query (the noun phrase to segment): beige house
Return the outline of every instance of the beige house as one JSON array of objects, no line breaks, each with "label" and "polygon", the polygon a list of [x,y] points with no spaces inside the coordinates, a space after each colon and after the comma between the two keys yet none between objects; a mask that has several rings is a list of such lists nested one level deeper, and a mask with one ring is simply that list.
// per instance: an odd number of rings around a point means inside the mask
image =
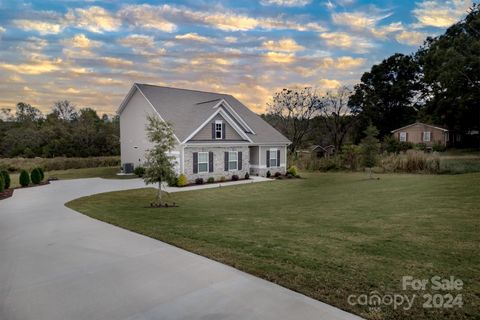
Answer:
[{"label": "beige house", "polygon": [[175,158],[176,174],[185,174],[190,182],[198,178],[208,179],[210,176],[217,180],[223,177],[228,179],[235,175],[243,178],[245,174],[266,175],[268,170],[273,174],[277,172],[285,173],[287,166],[287,147],[291,142],[252,111],[231,95],[135,83],[125,98],[117,111],[120,117],[121,166],[130,170],[145,163],[145,152],[152,146],[147,138],[145,128],[147,115],[153,115],[172,125],[177,144],[171,154]]},{"label": "beige house", "polygon": [[416,122],[416,123],[391,131],[393,135],[398,141],[403,142],[409,142],[415,144],[423,143],[429,147],[430,147],[437,143],[442,145],[447,146],[449,142],[449,131],[446,129],[438,126],[432,125]]}]

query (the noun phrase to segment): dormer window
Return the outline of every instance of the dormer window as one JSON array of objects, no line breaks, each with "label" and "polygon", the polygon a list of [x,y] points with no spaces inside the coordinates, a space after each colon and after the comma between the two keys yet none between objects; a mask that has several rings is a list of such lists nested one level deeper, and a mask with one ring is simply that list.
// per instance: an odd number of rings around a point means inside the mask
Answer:
[{"label": "dormer window", "polygon": [[215,122],[215,139],[223,139],[223,127],[224,125],[222,121],[218,120],[216,121]]}]

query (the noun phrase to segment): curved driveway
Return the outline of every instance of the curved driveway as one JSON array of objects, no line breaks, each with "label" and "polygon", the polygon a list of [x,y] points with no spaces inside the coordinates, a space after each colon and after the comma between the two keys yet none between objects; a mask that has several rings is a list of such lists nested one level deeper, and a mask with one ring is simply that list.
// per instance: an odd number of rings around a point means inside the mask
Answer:
[{"label": "curved driveway", "polygon": [[17,190],[12,198],[0,201],[0,320],[50,320],[103,319],[107,320],[136,319],[325,319],[360,319],[356,316],[222,264],[141,235],[96,220],[64,207],[65,202],[83,196],[103,192],[144,187],[141,180],[108,180],[96,178],[60,181],[46,186]]}]

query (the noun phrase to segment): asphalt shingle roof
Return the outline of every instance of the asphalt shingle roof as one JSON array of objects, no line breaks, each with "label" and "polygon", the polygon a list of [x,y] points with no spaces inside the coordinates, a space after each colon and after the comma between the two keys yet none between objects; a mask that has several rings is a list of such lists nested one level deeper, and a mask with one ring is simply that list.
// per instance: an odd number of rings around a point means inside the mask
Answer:
[{"label": "asphalt shingle roof", "polygon": [[216,111],[213,107],[223,98],[256,134],[248,133],[248,135],[254,143],[265,144],[269,143],[276,144],[288,144],[291,142],[256,114],[231,95],[200,91],[136,83],[137,86],[164,120],[172,124],[176,135],[180,141],[184,140],[201,125]]}]

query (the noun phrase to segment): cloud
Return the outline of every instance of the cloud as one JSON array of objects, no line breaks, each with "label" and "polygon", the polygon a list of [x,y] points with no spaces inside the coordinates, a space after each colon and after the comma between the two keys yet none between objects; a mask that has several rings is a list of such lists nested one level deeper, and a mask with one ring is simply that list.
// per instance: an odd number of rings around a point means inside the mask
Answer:
[{"label": "cloud", "polygon": [[335,89],[341,86],[341,82],[337,80],[331,79],[320,79],[318,82],[318,86],[320,90],[324,91],[325,90],[330,90]]},{"label": "cloud", "polygon": [[13,20],[13,24],[19,28],[26,31],[36,31],[42,35],[53,34],[57,34],[61,32],[64,28],[61,24],[48,22],[45,21],[35,20],[19,19],[17,20]]},{"label": "cloud", "polygon": [[6,31],[6,29],[0,26],[0,33],[2,33]]},{"label": "cloud", "polygon": [[192,41],[205,42],[207,43],[212,42],[212,39],[202,36],[197,33],[188,33],[181,35],[177,35],[176,34],[175,39],[182,40],[188,40]]},{"label": "cloud", "polygon": [[293,52],[301,51],[305,49],[304,47],[300,45],[293,39],[287,38],[285,38],[278,41],[271,40],[263,42],[263,47],[271,51]]},{"label": "cloud", "polygon": [[229,43],[233,43],[237,42],[238,39],[236,37],[230,36],[228,36],[224,38],[225,41]]},{"label": "cloud", "polygon": [[427,26],[442,28],[448,27],[455,23],[467,14],[468,8],[472,6],[472,0],[450,0],[446,1],[432,0],[424,0],[416,3],[416,7],[412,12],[414,16],[418,21],[417,26],[422,27],[429,27]]},{"label": "cloud", "polygon": [[277,63],[290,63],[294,61],[295,57],[293,53],[289,53],[277,52],[270,51],[263,55],[269,61]]},{"label": "cloud", "polygon": [[398,33],[395,37],[395,39],[400,43],[406,44],[412,46],[416,46],[421,45],[426,38],[428,36],[424,33],[415,31],[405,31]]},{"label": "cloud", "polygon": [[165,54],[166,50],[167,49],[158,47],[153,37],[153,36],[144,35],[136,34],[131,35],[119,40],[118,43],[126,47],[130,47],[136,53],[143,56],[156,56]]},{"label": "cloud", "polygon": [[0,68],[10,71],[16,72],[22,74],[36,75],[41,74],[48,73],[60,70],[62,60],[58,59],[50,60],[39,57],[32,57],[31,61],[27,63],[12,64],[0,62]]},{"label": "cloud", "polygon": [[380,15],[379,13],[371,12],[367,13],[367,12],[356,11],[358,12],[348,12],[338,13],[332,14],[332,19],[335,24],[349,26],[350,28],[358,30],[374,28],[378,22],[390,16],[392,13],[388,13]]},{"label": "cloud", "polygon": [[76,48],[87,49],[95,47],[99,47],[102,43],[101,42],[92,40],[87,37],[83,34],[78,34],[73,37],[62,41],[64,44],[70,47]]},{"label": "cloud", "polygon": [[302,7],[307,5],[311,3],[313,1],[311,0],[261,0],[260,3],[265,6],[272,5],[287,7]]},{"label": "cloud", "polygon": [[166,9],[171,7],[167,5],[161,6],[154,6],[146,4],[140,5],[130,5],[126,6],[119,12],[119,16],[123,19],[128,23],[136,27],[140,27],[160,30],[160,31],[172,33],[178,28],[175,24],[167,20],[164,16]]},{"label": "cloud", "polygon": [[376,46],[375,44],[366,38],[352,35],[342,32],[328,32],[330,33],[325,32],[320,34],[319,37],[324,40],[327,45],[332,47],[336,47],[344,49],[350,49],[355,52],[360,53],[365,53]]},{"label": "cloud", "polygon": [[71,22],[74,26],[93,32],[98,33],[102,33],[105,31],[114,31],[118,29],[121,25],[121,20],[109,13],[108,11],[101,7],[93,6],[85,9],[81,8],[69,9],[65,17],[67,21]]},{"label": "cloud", "polygon": [[108,66],[113,67],[125,67],[133,65],[133,63],[132,61],[120,58],[112,57],[102,57],[102,59],[101,60],[105,62]]},{"label": "cloud", "polygon": [[176,28],[176,23],[181,24],[187,23],[204,25],[225,31],[245,31],[257,29],[262,29],[269,30],[276,29],[280,30],[315,31],[325,31],[325,27],[313,22],[287,20],[282,17],[274,18],[251,17],[247,15],[235,13],[227,9],[211,11],[202,11],[192,10],[186,7],[177,7],[166,4],[157,6],[146,4],[140,5],[129,5],[120,10],[119,15],[128,23],[135,26],[140,26],[159,29],[166,32],[173,32]]}]

